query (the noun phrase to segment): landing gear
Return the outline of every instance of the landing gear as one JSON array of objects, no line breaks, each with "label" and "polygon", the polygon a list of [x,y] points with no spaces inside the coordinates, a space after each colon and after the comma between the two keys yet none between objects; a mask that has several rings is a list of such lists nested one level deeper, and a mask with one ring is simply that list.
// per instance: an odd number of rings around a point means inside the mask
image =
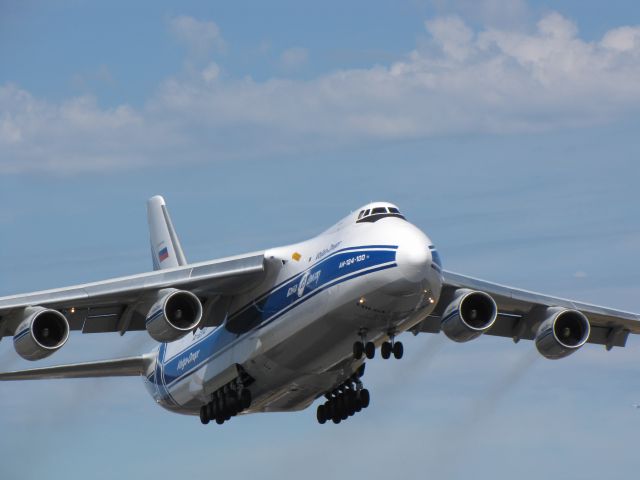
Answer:
[{"label": "landing gear", "polygon": [[375,344],[372,342],[368,342],[364,343],[361,341],[356,341],[353,346],[353,354],[354,358],[358,360],[362,358],[363,354],[365,355],[367,359],[373,359],[375,356]]},{"label": "landing gear", "polygon": [[215,391],[212,396],[211,400],[200,408],[200,419],[202,424],[207,424],[213,420],[220,425],[250,407],[252,402],[252,395],[249,389],[245,387],[247,383],[240,377]]},{"label": "landing gear", "polygon": [[389,342],[384,342],[381,346],[381,355],[383,359],[389,359],[393,348],[391,343]]},{"label": "landing gear", "polygon": [[207,405],[200,407],[200,420],[202,424],[208,424],[210,420],[207,409]]},{"label": "landing gear", "polygon": [[[374,343],[370,341],[365,342],[366,330],[360,330],[359,334],[362,340],[354,342],[353,347],[353,355],[354,359],[359,360],[364,356],[368,359],[372,359],[375,357],[376,347]],[[394,340],[395,331],[388,332],[389,340],[381,344],[380,352],[383,359],[389,359],[393,355],[396,359],[400,359],[403,357],[404,349],[402,343]]]},{"label": "landing gear", "polygon": [[353,354],[354,358],[358,360],[361,359],[364,353],[365,347],[362,341],[356,341],[353,346]]},{"label": "landing gear", "polygon": [[323,424],[329,421],[338,424],[352,416],[356,413],[369,406],[370,400],[370,395],[368,390],[363,388],[360,378],[363,372],[359,369],[351,378],[331,392],[325,395],[326,401],[317,407],[317,411],[316,415],[318,423]]},{"label": "landing gear", "polygon": [[382,358],[386,359],[390,359],[391,353],[397,359],[402,359],[404,350],[402,342],[395,341],[393,335],[390,334],[390,341],[384,342],[381,347],[381,354]]},{"label": "landing gear", "polygon": [[367,342],[365,345],[364,349],[367,359],[373,359],[375,356],[375,344],[372,342]]},{"label": "landing gear", "polygon": [[401,342],[395,342],[393,345],[393,353],[395,358],[398,359],[402,359],[404,350],[403,345]]}]

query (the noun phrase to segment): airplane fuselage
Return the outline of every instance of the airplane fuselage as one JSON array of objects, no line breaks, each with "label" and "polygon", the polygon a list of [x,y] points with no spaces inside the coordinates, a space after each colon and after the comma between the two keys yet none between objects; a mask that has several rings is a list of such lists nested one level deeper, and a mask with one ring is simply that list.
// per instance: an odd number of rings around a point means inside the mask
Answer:
[{"label": "airplane fuselage", "polygon": [[353,344],[360,339],[378,344],[413,327],[432,311],[439,298],[442,285],[441,265],[431,241],[422,231],[399,216],[388,216],[370,221],[360,221],[353,213],[319,236],[302,243],[266,250],[265,261],[269,263],[268,273],[260,285],[229,300],[226,318],[220,326],[198,329],[177,341],[159,344],[155,359],[147,372],[145,384],[157,403],[174,412],[197,415],[202,405],[210,401],[213,394],[240,375],[244,378],[253,398],[251,405],[244,413],[267,411],[286,411],[302,409],[352,376],[364,361],[353,357]]}]

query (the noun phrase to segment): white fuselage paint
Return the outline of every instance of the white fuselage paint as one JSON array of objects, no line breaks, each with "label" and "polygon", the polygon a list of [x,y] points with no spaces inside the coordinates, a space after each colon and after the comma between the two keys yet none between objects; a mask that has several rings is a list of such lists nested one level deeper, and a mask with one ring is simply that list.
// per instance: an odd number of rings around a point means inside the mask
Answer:
[{"label": "white fuselage paint", "polygon": [[[234,378],[237,364],[254,380],[250,386],[253,402],[248,412],[298,410],[306,407],[315,399],[348,379],[365,360],[353,360],[352,346],[362,335],[379,345],[391,335],[397,335],[413,327],[429,314],[439,299],[442,283],[441,271],[432,253],[432,243],[422,231],[402,218],[386,217],[373,222],[355,223],[359,212],[355,212],[319,236],[301,243],[272,249],[265,252],[267,274],[259,287],[232,298],[225,323],[216,328],[200,329],[175,342],[160,345],[156,350],[156,360],[148,372],[145,383],[156,401],[166,409],[185,414],[198,414],[201,406],[210,401],[213,392]],[[248,322],[240,333],[230,333],[244,321]],[[376,203],[362,208],[393,205],[385,203]]]}]

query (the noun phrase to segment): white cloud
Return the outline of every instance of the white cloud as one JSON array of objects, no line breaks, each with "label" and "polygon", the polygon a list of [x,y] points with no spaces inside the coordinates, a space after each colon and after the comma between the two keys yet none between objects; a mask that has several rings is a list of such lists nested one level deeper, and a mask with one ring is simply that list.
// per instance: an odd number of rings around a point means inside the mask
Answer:
[{"label": "white cloud", "polygon": [[[490,27],[476,32],[456,16],[439,17],[425,23],[431,40],[395,63],[358,69],[343,69],[304,80],[278,78],[256,81],[249,77],[237,79],[220,76],[220,66],[209,61],[194,74],[165,80],[140,110],[125,105],[102,110],[94,98],[85,96],[57,103],[40,100],[15,85],[0,86],[0,172],[18,172],[42,169],[65,172],[118,168],[175,161],[195,162],[321,149],[392,140],[423,138],[441,134],[533,132],[607,122],[640,108],[640,27],[619,27],[608,31],[599,42],[581,40],[576,25],[555,12],[542,18],[532,31]],[[179,37],[196,49],[222,45],[219,30],[213,22],[200,22],[189,17],[179,17],[171,22]],[[289,51],[287,62],[293,65],[303,63],[308,55],[304,49]]]},{"label": "white cloud", "polygon": [[455,60],[463,61],[470,55],[472,48],[473,33],[460,18],[455,17],[442,17],[429,21],[425,22],[425,26],[433,38],[442,49],[446,55]]},{"label": "white cloud", "polygon": [[289,71],[297,69],[305,65],[308,61],[309,57],[309,53],[307,49],[300,47],[294,47],[284,50],[280,56],[280,64],[284,69]]},{"label": "white cloud", "polygon": [[185,44],[191,56],[199,58],[205,58],[212,52],[224,52],[226,48],[226,44],[216,23],[211,21],[201,21],[189,16],[182,15],[175,17],[170,20],[170,27],[171,31],[178,40]]},{"label": "white cloud", "polygon": [[624,27],[616,28],[606,33],[601,43],[606,48],[622,52],[631,52],[635,51],[637,55],[640,45],[640,27],[630,27],[626,26]]}]

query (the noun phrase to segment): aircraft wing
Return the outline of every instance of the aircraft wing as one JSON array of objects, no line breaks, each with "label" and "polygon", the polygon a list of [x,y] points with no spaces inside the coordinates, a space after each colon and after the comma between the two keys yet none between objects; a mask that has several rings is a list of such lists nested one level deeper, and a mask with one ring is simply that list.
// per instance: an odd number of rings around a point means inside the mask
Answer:
[{"label": "aircraft wing", "polygon": [[419,326],[420,331],[435,333],[440,331],[440,323],[445,309],[454,298],[456,290],[463,288],[485,292],[493,297],[498,307],[498,316],[494,324],[485,334],[514,338],[514,342],[523,339],[534,340],[540,319],[539,313],[550,307],[561,307],[578,310],[588,318],[591,328],[588,342],[605,345],[609,349],[615,346],[624,347],[629,333],[640,334],[640,315],[632,313],[555,297],[501,285],[455,273],[445,271],[443,288],[439,302],[434,311]]},{"label": "aircraft wing", "polygon": [[[207,302],[214,302],[222,296],[233,295],[247,290],[256,285],[263,279],[265,271],[265,261],[263,251],[250,254],[226,258],[97,282],[57,289],[4,297],[0,297],[0,338],[13,335],[21,319],[20,313],[25,307],[38,306],[55,309],[65,315],[72,330],[80,330],[84,333],[111,332],[121,332],[145,329],[145,314],[137,309],[146,296],[164,288],[173,288],[189,290],[203,300],[205,312],[207,311]],[[204,326],[213,325],[206,322],[206,316]]]},{"label": "aircraft wing", "polygon": [[145,355],[109,360],[80,363],[38,368],[27,370],[0,373],[0,381],[19,380],[51,379],[72,378],[82,378],[134,376],[144,375],[149,365],[153,362],[154,357],[151,353]]}]

